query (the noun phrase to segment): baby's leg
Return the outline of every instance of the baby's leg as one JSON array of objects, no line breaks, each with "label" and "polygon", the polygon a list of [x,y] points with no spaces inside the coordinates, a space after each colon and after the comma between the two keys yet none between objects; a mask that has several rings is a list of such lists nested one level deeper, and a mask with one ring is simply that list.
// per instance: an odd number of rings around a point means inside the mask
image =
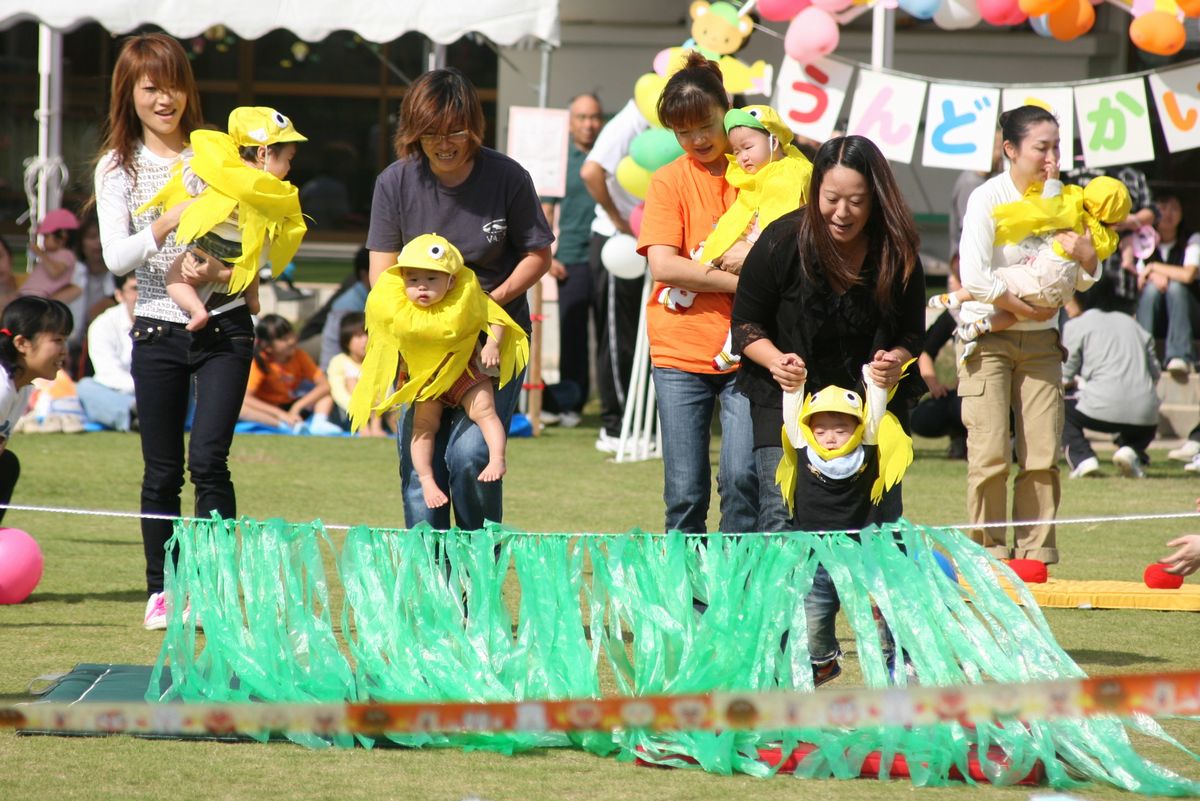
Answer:
[{"label": "baby's leg", "polygon": [[964,302],[971,300],[971,294],[965,289],[961,288],[955,292],[938,294],[931,297],[928,302],[928,307],[936,309],[951,309],[958,308]]},{"label": "baby's leg", "polygon": [[169,296],[179,307],[189,314],[190,320],[186,327],[190,331],[195,332],[204,328],[208,321],[209,315],[194,286],[185,281],[182,275],[182,265],[185,259],[192,258],[191,254],[185,252],[176,257],[168,269],[166,275],[166,289]]},{"label": "baby's leg", "polygon": [[489,462],[477,478],[481,481],[487,482],[499,480],[506,472],[505,450],[506,444],[506,433],[495,408],[494,391],[491,382],[487,381],[472,387],[463,397],[462,404],[469,418],[480,428],[489,452]]},{"label": "baby's leg", "polygon": [[437,484],[433,471],[433,464],[435,440],[441,424],[443,405],[437,401],[425,401],[414,403],[413,425],[411,445],[411,456],[414,469],[417,473],[423,492],[426,505],[431,509],[443,506],[448,502],[448,498]]},{"label": "baby's leg", "polygon": [[242,293],[248,310],[253,315],[258,315],[260,311],[261,307],[259,296],[259,280],[257,275]]}]

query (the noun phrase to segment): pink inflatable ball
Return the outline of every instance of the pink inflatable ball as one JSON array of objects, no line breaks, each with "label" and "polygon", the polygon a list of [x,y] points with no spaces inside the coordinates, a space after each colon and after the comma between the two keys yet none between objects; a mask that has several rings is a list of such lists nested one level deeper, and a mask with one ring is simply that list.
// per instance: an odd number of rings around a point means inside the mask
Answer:
[{"label": "pink inflatable ball", "polygon": [[840,36],[839,25],[828,12],[814,6],[810,6],[799,13],[791,22],[785,35],[784,46],[785,53],[800,64],[808,64],[833,52],[838,46]]},{"label": "pink inflatable ball", "polygon": [[36,587],[43,573],[43,556],[35,539],[24,531],[11,528],[1,528],[0,533],[0,604],[14,604],[23,602]]},{"label": "pink inflatable ball", "polygon": [[992,25],[999,26],[1011,26],[1023,23],[1029,17],[1021,9],[1017,0],[978,0],[977,5],[979,13],[983,20]]},{"label": "pink inflatable ball", "polygon": [[765,21],[779,22],[788,21],[792,19],[805,8],[811,4],[811,0],[761,0],[754,8]]}]

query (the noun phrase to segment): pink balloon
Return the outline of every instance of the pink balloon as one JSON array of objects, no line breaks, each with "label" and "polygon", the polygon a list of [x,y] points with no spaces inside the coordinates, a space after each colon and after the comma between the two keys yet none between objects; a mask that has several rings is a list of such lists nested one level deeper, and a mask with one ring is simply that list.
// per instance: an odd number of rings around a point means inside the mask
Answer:
[{"label": "pink balloon", "polygon": [[978,0],[977,5],[981,18],[990,24],[1000,26],[1007,26],[1019,24],[1025,21],[1028,17],[1020,8],[1017,0]]},{"label": "pink balloon", "polygon": [[630,212],[629,223],[635,237],[640,236],[640,232],[645,208],[644,202],[639,204]]},{"label": "pink balloon", "polygon": [[840,38],[840,31],[837,23],[827,11],[811,6],[801,11],[791,22],[785,35],[784,48],[787,55],[801,64],[807,64],[827,55],[836,49]]},{"label": "pink balloon", "polygon": [[652,63],[652,66],[655,73],[661,76],[667,76],[671,58],[671,48],[665,48],[657,53]]},{"label": "pink balloon", "polygon": [[0,532],[0,604],[15,604],[24,601],[38,584],[43,573],[43,557],[37,542],[27,533],[19,529],[3,528]]},{"label": "pink balloon", "polygon": [[755,8],[764,20],[779,22],[791,20],[801,11],[810,5],[811,0],[761,0]]},{"label": "pink balloon", "polygon": [[833,14],[840,13],[853,5],[853,0],[812,0],[812,5]]}]

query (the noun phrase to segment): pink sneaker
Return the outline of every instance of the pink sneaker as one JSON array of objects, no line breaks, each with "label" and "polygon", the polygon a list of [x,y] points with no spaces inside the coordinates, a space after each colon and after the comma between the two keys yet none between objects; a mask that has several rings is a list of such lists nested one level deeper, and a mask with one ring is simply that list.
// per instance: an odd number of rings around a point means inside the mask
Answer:
[{"label": "pink sneaker", "polygon": [[152,593],[147,603],[144,615],[143,627],[147,630],[165,630],[167,626],[167,614],[165,592]]}]

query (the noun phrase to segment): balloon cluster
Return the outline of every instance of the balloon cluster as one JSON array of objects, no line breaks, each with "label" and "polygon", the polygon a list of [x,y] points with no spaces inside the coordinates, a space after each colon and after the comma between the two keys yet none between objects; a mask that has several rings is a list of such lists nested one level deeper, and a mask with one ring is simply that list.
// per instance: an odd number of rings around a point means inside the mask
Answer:
[{"label": "balloon cluster", "polygon": [[[1094,5],[1104,0],[947,0],[898,0],[899,7],[914,18],[932,20],[943,30],[959,30],[973,27],[982,21],[998,26],[1012,26],[1028,22],[1037,34],[1061,41],[1070,41],[1090,31],[1095,22]],[[830,54],[837,48],[840,36],[839,26],[859,15],[877,2],[892,2],[888,0],[759,0],[756,9],[766,21],[789,22],[784,42],[786,55],[801,63],[809,63]],[[1107,0],[1133,16],[1129,31],[1130,39],[1137,48],[1153,54],[1167,56],[1179,52],[1185,44],[1184,18],[1200,16],[1200,0]]]}]

